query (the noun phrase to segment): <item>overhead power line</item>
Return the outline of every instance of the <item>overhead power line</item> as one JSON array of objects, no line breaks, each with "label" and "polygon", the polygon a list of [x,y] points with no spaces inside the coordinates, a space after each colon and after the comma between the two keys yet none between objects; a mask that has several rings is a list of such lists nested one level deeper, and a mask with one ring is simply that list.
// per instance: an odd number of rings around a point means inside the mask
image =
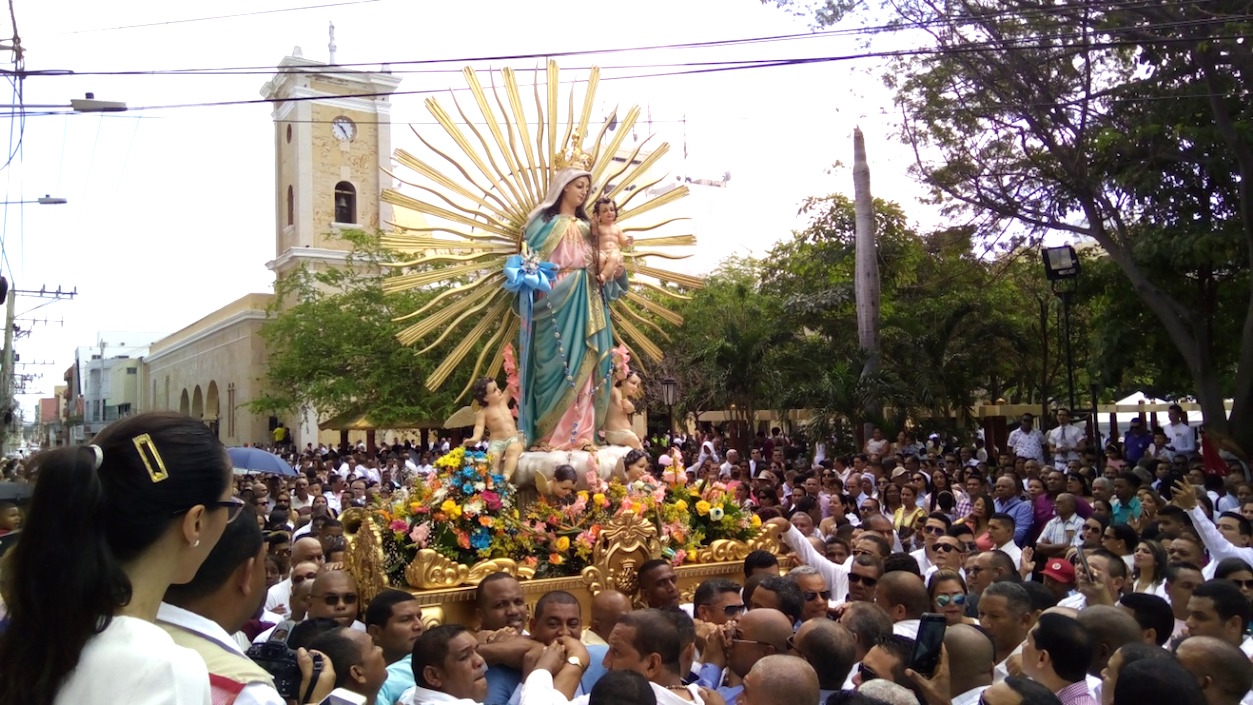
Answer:
[{"label": "overhead power line", "polygon": [[280,8],[211,16],[168,20],[137,24],[83,29],[54,33],[53,36],[69,35],[146,28],[239,18],[301,11],[379,2],[381,0],[343,0],[345,1],[296,7]]}]

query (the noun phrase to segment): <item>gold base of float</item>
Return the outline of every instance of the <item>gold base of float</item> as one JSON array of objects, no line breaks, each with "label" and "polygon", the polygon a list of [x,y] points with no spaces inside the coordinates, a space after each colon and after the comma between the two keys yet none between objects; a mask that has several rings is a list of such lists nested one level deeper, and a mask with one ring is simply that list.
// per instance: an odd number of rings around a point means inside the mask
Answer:
[{"label": "gold base of float", "polygon": [[[579,575],[557,578],[533,579],[536,569],[516,559],[502,558],[481,561],[471,566],[457,563],[431,549],[422,549],[404,571],[408,585],[390,585],[386,574],[382,538],[376,524],[368,519],[364,509],[350,509],[341,517],[349,544],[345,567],[356,577],[360,599],[367,603],[385,589],[393,588],[411,592],[423,607],[424,622],[435,624],[446,622],[475,626],[474,603],[476,586],[489,575],[502,571],[519,578],[528,607],[532,609],[541,596],[556,589],[570,592],[580,599],[585,624],[590,621],[591,599],[604,589],[615,589],[632,597],[639,605],[637,568],[662,554],[656,526],[630,511],[619,515],[605,527],[593,551],[593,561]],[[738,582],[743,580],[743,560],[752,550],[764,550],[780,554],[780,532],[776,526],[766,524],[752,541],[718,540],[696,552],[691,561],[675,568],[682,602],[690,602],[697,585],[710,578],[725,576]]]}]

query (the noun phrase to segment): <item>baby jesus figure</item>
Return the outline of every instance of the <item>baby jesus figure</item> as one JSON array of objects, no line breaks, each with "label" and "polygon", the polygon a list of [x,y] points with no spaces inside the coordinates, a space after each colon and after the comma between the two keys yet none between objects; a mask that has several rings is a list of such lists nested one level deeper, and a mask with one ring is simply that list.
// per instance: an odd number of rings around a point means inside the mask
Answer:
[{"label": "baby jesus figure", "polygon": [[593,217],[596,222],[597,241],[596,245],[599,251],[599,269],[596,277],[602,285],[608,281],[617,277],[623,268],[624,261],[621,248],[631,246],[634,241],[633,237],[625,236],[617,223],[617,207],[610,198],[599,198],[594,206]]},{"label": "baby jesus figure", "polygon": [[508,392],[500,389],[494,380],[485,377],[476,381],[471,394],[478,407],[473,435],[465,441],[465,445],[474,445],[481,441],[485,430],[490,434],[488,453],[493,457],[493,465],[508,481],[512,476],[525,445],[524,435],[517,429],[509,404],[511,397]]}]

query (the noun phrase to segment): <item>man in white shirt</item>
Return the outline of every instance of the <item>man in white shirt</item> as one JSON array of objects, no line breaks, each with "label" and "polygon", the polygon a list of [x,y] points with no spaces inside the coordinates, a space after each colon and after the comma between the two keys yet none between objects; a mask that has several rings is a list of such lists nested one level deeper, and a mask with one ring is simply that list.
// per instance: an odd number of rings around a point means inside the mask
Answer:
[{"label": "man in white shirt", "polygon": [[424,477],[428,476],[434,472],[434,468],[431,462],[431,457],[430,453],[421,453],[420,460],[415,469],[416,473]]},{"label": "man in white shirt", "polygon": [[1084,519],[1076,514],[1077,502],[1074,495],[1067,493],[1060,493],[1055,500],[1055,509],[1058,514],[1047,522],[1038,537],[1035,550],[1036,555],[1046,558],[1063,557],[1069,548],[1079,545],[1081,530],[1084,524]]},{"label": "man in white shirt", "polygon": [[1022,586],[1013,582],[1004,581],[992,583],[981,594],[978,605],[980,625],[987,631],[995,646],[995,656],[994,681],[999,682],[1008,675],[1007,661],[1012,654],[1019,653],[1033,622],[1033,610],[1030,596]]},{"label": "man in white shirt", "polygon": [[921,572],[925,575],[932,569],[935,563],[934,558],[935,546],[939,538],[946,534],[951,522],[947,516],[939,512],[934,512],[927,517],[922,530],[923,534],[924,546],[909,553],[917,562]]},{"label": "man in white shirt", "polygon": [[729,480],[731,477],[732,469],[738,466],[739,456],[738,450],[731,449],[726,452],[726,460],[719,467],[719,478],[723,480]]},{"label": "man in white shirt", "polygon": [[1058,425],[1048,433],[1048,445],[1055,464],[1067,463],[1072,460],[1081,460],[1079,449],[1085,435],[1083,429],[1071,425],[1071,419],[1069,410],[1065,408],[1059,408],[1056,413]]},{"label": "man in white shirt", "polygon": [[293,584],[302,582],[306,579],[313,579],[325,561],[321,543],[314,537],[304,536],[294,542],[292,548],[292,573],[286,578],[270,588],[265,603],[266,610],[282,615],[290,615],[290,598]]},{"label": "man in white shirt", "polygon": [[290,495],[290,507],[293,512],[303,508],[312,506],[313,497],[308,493],[309,483],[307,478],[302,476],[296,479],[294,492]]},{"label": "man in white shirt", "polygon": [[1021,561],[1022,551],[1014,542],[1015,521],[1011,516],[997,513],[990,517],[988,527],[988,535],[995,545],[995,548],[1007,554],[1013,562],[1016,570],[1021,568]]},{"label": "man in white shirt", "polygon": [[1045,440],[1041,432],[1034,427],[1034,416],[1028,413],[1022,415],[1019,427],[1010,432],[1007,441],[1007,446],[1015,456],[1035,460],[1041,463],[1045,463],[1044,452],[1044,446]]},{"label": "man in white shirt", "polygon": [[970,625],[959,624],[947,627],[944,637],[944,649],[949,655],[950,688],[952,705],[976,705],[984,691],[993,684],[995,649],[991,638]]},{"label": "man in white shirt", "polygon": [[1175,454],[1183,454],[1189,456],[1197,453],[1196,432],[1188,423],[1186,414],[1178,404],[1171,404],[1168,410],[1168,415],[1170,423],[1164,427],[1169,442],[1168,449]]},{"label": "man in white shirt", "polygon": [[477,652],[478,642],[473,633],[459,625],[440,625],[424,632],[415,645],[412,657],[413,672],[416,685],[404,693],[398,701],[401,705],[427,705],[431,703],[448,703],[452,705],[479,705],[487,695],[486,662]]},{"label": "man in white shirt", "polygon": [[884,574],[879,580],[875,590],[875,603],[883,608],[893,620],[893,633],[912,639],[916,638],[922,615],[930,609],[931,603],[926,587],[919,576],[906,571],[894,571]]},{"label": "man in white shirt", "polygon": [[158,624],[169,633],[176,643],[197,652],[204,659],[210,675],[217,677],[212,682],[215,693],[237,691],[234,702],[240,705],[284,705],[271,676],[247,657],[231,634],[240,630],[257,612],[265,597],[265,556],[267,548],[254,518],[249,512],[226,526],[222,536],[189,583],[169,587],[157,613]]},{"label": "man in white shirt", "polygon": [[[632,670],[649,680],[659,705],[706,705],[697,686],[681,684],[681,638],[674,622],[661,611],[652,608],[627,613],[615,626],[609,637],[609,647],[603,665],[609,670]],[[587,705],[590,695],[571,700],[558,686],[564,677],[580,676],[584,665],[578,662],[577,654],[569,656],[564,642],[555,642],[545,648],[536,667],[524,682],[520,705]],[[686,698],[677,695],[675,691],[685,691]]]},{"label": "man in white shirt", "polygon": [[767,521],[778,526],[781,532],[782,540],[795,551],[798,559],[804,564],[816,568],[837,602],[846,600],[849,590],[849,567],[832,562],[816,549],[808,539],[785,518],[775,518]]}]

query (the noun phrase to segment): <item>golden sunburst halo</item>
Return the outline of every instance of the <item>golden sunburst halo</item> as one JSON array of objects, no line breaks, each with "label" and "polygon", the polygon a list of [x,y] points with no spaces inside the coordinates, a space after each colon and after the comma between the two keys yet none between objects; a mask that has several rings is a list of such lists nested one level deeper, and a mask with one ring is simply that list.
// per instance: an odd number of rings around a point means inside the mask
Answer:
[{"label": "golden sunburst halo", "polygon": [[[475,360],[469,384],[482,375],[497,376],[503,363],[505,346],[515,337],[519,325],[510,305],[513,296],[502,287],[505,259],[521,252],[527,215],[542,199],[567,144],[587,134],[601,73],[596,66],[590,70],[580,111],[575,112],[575,83],[571,85],[564,124],[560,119],[560,75],[557,63],[550,61],[542,78],[537,70],[533,82],[533,105],[528,106],[513,68],[501,70],[503,91],[492,82],[488,90],[473,67],[462,70],[478,116],[472,119],[454,93],[451,114],[433,97],[424,103],[450,143],[441,150],[414,127],[414,135],[423,148],[422,157],[404,149],[394,151],[395,171],[386,173],[402,186],[383,190],[381,198],[399,212],[380,244],[407,257],[388,265],[397,270],[382,283],[386,294],[433,286],[445,289],[422,308],[395,319],[409,323],[397,336],[404,345],[421,345],[424,354],[450,339],[461,339],[424,382],[432,392],[442,386],[482,340],[485,345]],[[619,121],[616,108],[599,129],[589,153],[592,159],[588,207],[603,196],[615,200],[623,233],[635,237],[634,246],[622,252],[633,289],[610,305],[616,342],[628,348],[637,362],[660,360],[664,351],[652,338],[667,339],[654,318],[679,326],[683,318],[665,304],[687,298],[683,291],[702,286],[702,279],[649,264],[648,259],[681,259],[690,255],[665,252],[664,248],[694,246],[697,240],[693,234],[667,234],[666,227],[688,219],[680,217],[651,222],[642,217],[688,195],[688,187],[656,188],[667,176],[651,177],[653,169],[670,150],[664,142],[645,155],[646,138],[627,153],[622,144],[636,125],[642,111],[633,105]],[[419,218],[401,218],[406,210]]]}]

